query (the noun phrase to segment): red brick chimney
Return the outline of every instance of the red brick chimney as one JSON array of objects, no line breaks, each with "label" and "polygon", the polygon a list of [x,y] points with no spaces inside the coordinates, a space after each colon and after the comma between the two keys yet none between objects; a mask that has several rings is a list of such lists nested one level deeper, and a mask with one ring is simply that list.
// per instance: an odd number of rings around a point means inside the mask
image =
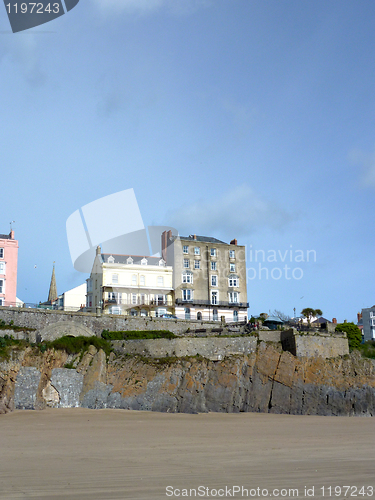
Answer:
[{"label": "red brick chimney", "polygon": [[333,318],[332,321],[333,324],[337,324],[337,319],[335,318]]},{"label": "red brick chimney", "polygon": [[232,245],[237,245],[237,239],[233,239],[230,243]]},{"label": "red brick chimney", "polygon": [[358,311],[357,316],[357,321],[359,322],[362,318],[362,313],[359,313]]}]

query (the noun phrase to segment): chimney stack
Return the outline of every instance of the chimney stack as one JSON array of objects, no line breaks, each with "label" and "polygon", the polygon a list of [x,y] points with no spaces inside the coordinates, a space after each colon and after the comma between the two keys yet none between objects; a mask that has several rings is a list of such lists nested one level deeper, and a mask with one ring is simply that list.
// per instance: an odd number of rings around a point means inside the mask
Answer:
[{"label": "chimney stack", "polygon": [[237,245],[237,239],[233,239],[230,243],[232,245]]},{"label": "chimney stack", "polygon": [[194,240],[197,240],[197,237],[195,233],[193,236]]},{"label": "chimney stack", "polygon": [[362,318],[362,313],[359,313],[358,311],[357,316],[357,321],[359,322]]},{"label": "chimney stack", "polygon": [[337,319],[335,318],[333,318],[332,321],[333,324],[337,324]]},{"label": "chimney stack", "polygon": [[97,246],[96,251],[96,255],[100,255],[101,253],[101,247],[99,246]]}]

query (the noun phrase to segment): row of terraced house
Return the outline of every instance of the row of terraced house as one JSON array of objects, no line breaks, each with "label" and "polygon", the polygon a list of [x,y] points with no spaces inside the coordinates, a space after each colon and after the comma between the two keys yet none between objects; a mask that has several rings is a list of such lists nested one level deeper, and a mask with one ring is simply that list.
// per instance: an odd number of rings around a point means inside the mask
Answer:
[{"label": "row of terraced house", "polygon": [[110,314],[129,314],[133,316],[174,316],[184,319],[211,320],[234,322],[247,320],[247,311],[246,262],[245,247],[237,244],[237,240],[232,240],[229,244],[212,237],[192,235],[186,237],[172,235],[172,231],[164,231],[161,237],[161,256],[142,256],[107,254],[101,252],[101,248],[97,247],[96,255],[91,274],[87,282],[87,294],[86,309],[93,312],[99,311]]}]

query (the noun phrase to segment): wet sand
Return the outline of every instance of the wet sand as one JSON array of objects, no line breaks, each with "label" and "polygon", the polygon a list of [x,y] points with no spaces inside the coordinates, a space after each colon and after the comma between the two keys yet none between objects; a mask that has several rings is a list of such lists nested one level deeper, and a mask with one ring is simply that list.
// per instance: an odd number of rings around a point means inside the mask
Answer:
[{"label": "wet sand", "polygon": [[[222,498],[248,498],[255,488],[267,489],[274,498],[273,489],[298,489],[298,498],[308,498],[303,489],[315,487],[313,498],[323,498],[321,487],[344,485],[362,487],[375,486],[375,418],[320,417],[261,414],[167,414],[118,410],[87,410],[78,408],[37,411],[20,411],[0,416],[0,499],[143,499],[152,500],[183,497],[183,489],[197,489],[197,497],[193,492],[188,498],[215,498],[215,488]],[[337,496],[326,489],[324,498],[352,498],[356,490]],[[249,489],[249,496],[240,492],[233,496],[233,485]],[[279,495],[285,498],[297,498],[295,494],[280,491]],[[365,495],[357,494],[357,498],[371,498],[370,489],[364,489]],[[199,486],[209,488],[203,496]],[[257,495],[251,498],[263,498]]]}]

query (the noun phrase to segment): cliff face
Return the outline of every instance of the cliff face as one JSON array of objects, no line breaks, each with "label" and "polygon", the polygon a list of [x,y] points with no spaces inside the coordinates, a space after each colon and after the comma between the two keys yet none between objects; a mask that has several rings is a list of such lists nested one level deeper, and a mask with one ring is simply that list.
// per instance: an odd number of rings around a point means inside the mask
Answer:
[{"label": "cliff face", "polygon": [[261,412],[322,415],[375,415],[375,368],[371,361],[362,359],[358,354],[325,360],[321,358],[297,358],[273,345],[262,342],[255,353],[241,356],[234,356],[215,362],[200,358],[178,359],[169,363],[159,363],[154,360],[144,361],[136,357],[116,357],[112,354],[107,362],[104,352],[91,348],[73,370],[62,367],[70,360],[65,353],[50,351],[36,357],[29,351],[14,355],[12,361],[0,364],[0,412],[10,411],[14,408],[28,408],[41,409],[47,406],[57,407],[80,406],[91,408],[117,408],[171,412]]}]

